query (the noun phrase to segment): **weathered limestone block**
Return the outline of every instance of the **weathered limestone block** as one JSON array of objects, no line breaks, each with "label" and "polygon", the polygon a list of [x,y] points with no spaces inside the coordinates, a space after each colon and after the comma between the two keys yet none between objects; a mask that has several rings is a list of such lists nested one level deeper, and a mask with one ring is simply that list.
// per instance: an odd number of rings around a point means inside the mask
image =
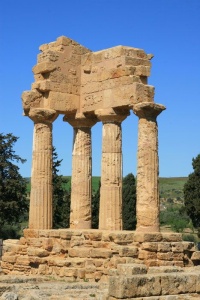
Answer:
[{"label": "weathered limestone block", "polygon": [[164,260],[157,260],[157,264],[153,265],[150,266],[173,266],[184,267],[185,265],[183,261],[178,261],[170,260],[172,261]]},{"label": "weathered limestone block", "polygon": [[74,278],[72,277],[77,277],[78,270],[75,268],[73,268],[63,267],[60,271],[59,275],[62,277],[62,276],[66,277],[70,277]]},{"label": "weathered limestone block", "polygon": [[15,263],[18,257],[18,255],[11,255],[11,253],[5,253],[2,258],[2,261],[5,262],[13,264]]},{"label": "weathered limestone block", "polygon": [[196,251],[196,250],[195,246],[193,242],[188,242],[182,241],[183,249],[185,251],[194,251],[192,252]]},{"label": "weathered limestone block", "polygon": [[[50,49],[46,49],[46,51],[43,50],[43,52],[39,54],[38,53],[37,60],[38,64],[46,62],[56,62],[59,58],[59,53],[54,50],[54,51]],[[59,52],[59,49],[58,50]]]},{"label": "weathered limestone block", "polygon": [[57,67],[55,63],[49,62],[43,62],[41,63],[40,63],[34,66],[32,70],[34,74],[35,74],[42,73],[40,74],[47,73],[53,71]]},{"label": "weathered limestone block", "polygon": [[153,102],[154,96],[154,87],[149,85],[145,85],[140,83],[135,83],[134,86],[134,92],[130,99],[130,105],[133,104],[135,104],[143,102]]},{"label": "weathered limestone block", "polygon": [[151,272],[152,274],[159,273],[169,273],[184,272],[184,269],[180,267],[170,266],[163,266],[159,267],[150,267],[148,270],[149,275]]},{"label": "weathered limestone block", "polygon": [[146,242],[142,244],[141,249],[144,250],[155,252],[159,251],[158,248],[158,243],[154,242]]},{"label": "weathered limestone block", "polygon": [[102,238],[103,241],[107,242],[114,242],[115,244],[126,245],[131,244],[134,240],[135,242],[135,232],[123,231],[113,231],[111,232],[103,231]]},{"label": "weathered limestone block", "polygon": [[[182,234],[178,233],[165,233],[163,232],[162,234],[163,242],[177,242],[181,241],[182,243]],[[188,243],[187,241],[186,243]],[[183,243],[184,245],[184,242]]]},{"label": "weathered limestone block", "polygon": [[147,267],[145,265],[141,264],[118,264],[117,267],[117,271],[118,275],[128,276],[130,275],[147,274]]},{"label": "weathered limestone block", "polygon": [[83,232],[83,234],[86,240],[89,239],[87,240],[96,241],[101,241],[102,237],[102,232],[97,230],[93,230],[91,231]]},{"label": "weathered limestone block", "polygon": [[28,247],[27,252],[28,256],[32,256],[43,257],[49,256],[49,252],[47,250],[39,248],[32,247]]},{"label": "weathered limestone block", "polygon": [[27,250],[27,247],[24,245],[20,245],[18,240],[17,242],[19,243],[12,243],[12,240],[5,240],[3,243],[3,253],[10,253],[10,255],[13,255],[18,254],[22,255],[26,254]]},{"label": "weathered limestone block", "polygon": [[114,257],[110,257],[112,258],[108,261],[106,267],[107,265],[107,274],[109,274],[109,272],[110,268],[114,268],[116,269],[119,264],[126,264],[126,258],[124,257],[112,256]]},{"label": "weathered limestone block", "polygon": [[134,241],[137,242],[142,242],[140,243],[149,242],[158,242],[162,241],[163,237],[163,235],[162,234],[157,232],[152,233],[146,232],[148,233],[144,232],[137,232],[137,230],[134,234]]},{"label": "weathered limestone block", "polygon": [[68,253],[69,257],[73,257],[88,258],[91,256],[91,250],[90,248],[86,248],[82,247],[80,248],[73,248],[68,250]]},{"label": "weathered limestone block", "polygon": [[138,257],[138,247],[132,246],[120,246],[114,247],[114,250],[118,250],[119,252],[119,256],[126,257]]},{"label": "weathered limestone block", "polygon": [[29,266],[30,262],[29,256],[28,255],[25,255],[17,257],[16,261],[16,265],[27,266]]},{"label": "weathered limestone block", "polygon": [[173,252],[173,260],[175,261],[179,261],[183,262],[184,254],[182,253],[178,253],[174,252],[176,253]]},{"label": "weathered limestone block", "polygon": [[159,260],[163,260],[172,261],[173,259],[173,253],[171,252],[167,252],[161,253],[163,252],[159,252],[157,253],[157,257]]},{"label": "weathered limestone block", "polygon": [[196,292],[196,286],[197,276],[194,274],[190,274],[190,276],[185,275],[187,274],[181,273],[176,273],[176,275],[172,274],[174,273],[169,273],[169,274],[161,276],[161,280],[162,292],[163,295],[167,294],[170,295],[183,293],[192,293]]},{"label": "weathered limestone block", "polygon": [[171,244],[172,250],[173,252],[178,253],[182,253],[183,251],[183,247],[184,247],[182,243],[180,242],[172,242]]},{"label": "weathered limestone block", "polygon": [[25,116],[26,114],[27,116],[30,109],[31,108],[38,107],[42,107],[43,101],[43,99],[42,94],[35,89],[31,91],[24,91],[22,95],[22,99],[24,112]]},{"label": "weathered limestone block", "polygon": [[91,254],[90,254],[92,258],[108,258],[112,257],[113,251],[108,249],[103,249],[105,248],[99,249],[96,248],[91,250]]},{"label": "weathered limestone block", "polygon": [[80,236],[72,236],[70,243],[70,247],[72,247],[72,248],[76,246],[80,246],[84,245],[85,241],[84,237],[82,235]]},{"label": "weathered limestone block", "polygon": [[23,231],[24,237],[26,240],[27,242],[29,237],[31,239],[34,238],[39,238],[39,230],[31,229],[24,229]]},{"label": "weathered limestone block", "polygon": [[59,230],[59,236],[62,240],[63,239],[70,241],[73,234],[73,232],[72,231],[64,230]]},{"label": "weathered limestone block", "polygon": [[160,243],[157,244],[158,250],[158,252],[169,252],[173,249],[171,249],[171,244],[164,242]]},{"label": "weathered limestone block", "polygon": [[31,268],[38,268],[40,264],[48,264],[49,260],[48,261],[49,257],[45,256],[47,257],[30,256],[29,255],[29,259]]},{"label": "weathered limestone block", "polygon": [[[81,103],[83,103],[84,111],[90,111],[102,108],[115,107],[121,107],[121,99],[123,99],[123,105],[126,106],[140,102],[153,102],[154,91],[153,87],[147,86],[147,78],[150,74],[150,67],[151,65],[149,61],[152,57],[148,55],[142,50],[120,46],[94,53],[87,53],[82,58],[82,71],[81,76],[82,80],[81,95]],[[142,85],[133,84],[137,82]],[[140,57],[140,53],[142,53]]]},{"label": "weathered limestone block", "polygon": [[110,277],[109,284],[109,295],[118,298],[122,298],[140,297],[144,297],[149,296],[149,290],[152,296],[161,295],[161,289],[160,276],[151,275],[146,274],[148,275],[125,276],[127,277],[122,276]]},{"label": "weathered limestone block", "polygon": [[54,255],[56,255],[60,253],[65,254],[63,253],[67,252],[66,248],[62,246],[63,245],[59,242],[61,241],[56,239],[54,242],[53,247],[51,253]]},{"label": "weathered limestone block", "polygon": [[[109,300],[113,297],[119,299],[170,299],[193,299],[192,295],[194,294],[195,299],[199,290],[199,271],[193,271],[192,273],[184,272],[180,270],[180,268],[178,272],[171,270],[169,273],[166,269],[162,268],[160,273],[159,267],[158,274],[153,274],[149,273],[141,275],[126,276],[113,276],[110,278],[109,289]],[[174,297],[171,295],[181,295],[180,298]],[[156,273],[156,268],[151,268],[155,271]],[[168,297],[164,298],[164,295],[168,295]],[[124,264],[124,270],[126,267]],[[186,297],[184,298],[184,293]]]},{"label": "weathered limestone block", "polygon": [[[23,96],[23,106],[26,114],[31,107],[40,107],[53,109],[60,113],[71,112],[76,112],[80,105],[80,96],[81,74],[81,56],[90,51],[90,50],[65,37],[60,37],[55,42],[41,46],[40,49],[43,52],[38,55],[38,63],[33,67],[33,71],[36,82],[32,86],[32,90],[36,92],[33,94]],[[39,95],[35,95],[37,91]]]},{"label": "weathered limestone block", "polygon": [[193,261],[200,261],[200,251],[197,251],[193,252],[191,259]]},{"label": "weathered limestone block", "polygon": [[[80,94],[80,90],[78,85],[77,84],[67,83],[63,83],[52,81],[48,79],[49,80],[43,80],[37,81],[32,84],[32,88],[33,90],[35,89],[42,93],[51,91],[55,92],[71,94],[74,94],[70,96],[76,95],[77,96]],[[75,102],[74,104],[69,103],[65,104],[66,108],[74,105],[76,109],[79,107],[79,98],[77,97],[75,97],[71,99]],[[54,99],[55,101],[55,96],[59,95],[60,94],[55,94]],[[69,95],[66,95],[66,98],[69,97]],[[57,104],[55,103],[54,103],[55,106]],[[51,103],[52,104],[53,106],[53,103]]]},{"label": "weathered limestone block", "polygon": [[71,113],[76,112],[76,111],[79,107],[79,96],[67,93],[64,93],[51,91],[49,93],[49,105],[50,109],[53,109],[59,112],[60,113],[67,113],[65,112]]},{"label": "weathered limestone block", "polygon": [[3,270],[4,274],[8,274],[12,272],[14,268],[14,263],[12,262],[3,261],[2,259],[1,263],[1,267]]},{"label": "weathered limestone block", "polygon": [[40,52],[41,51],[45,51],[50,49],[54,49],[56,47],[61,45],[66,46],[67,46],[73,43],[77,43],[76,42],[71,40],[71,39],[64,36],[61,36],[60,38],[59,36],[55,42],[52,42],[48,44],[44,44],[39,47]]},{"label": "weathered limestone block", "polygon": [[157,258],[157,256],[159,253],[158,254],[155,252],[148,251],[139,249],[139,251],[138,258],[142,260],[156,260]]},{"label": "weathered limestone block", "polygon": [[92,247],[97,248],[106,248],[104,249],[110,248],[110,244],[108,242],[98,241],[90,241],[90,242],[92,246]]},{"label": "weathered limestone block", "polygon": [[104,108],[116,107],[120,107],[122,102],[121,99],[123,99],[123,104],[128,107],[141,102],[153,102],[154,96],[154,87],[144,84],[138,81],[137,77],[130,77],[126,76],[119,79],[121,80],[116,79],[108,80],[99,85],[99,83],[94,83],[92,86],[91,83],[82,87],[81,98],[81,103],[83,103],[83,112],[88,112]]},{"label": "weathered limestone block", "polygon": [[111,60],[115,58],[121,59],[123,57],[129,57],[141,59],[149,60],[152,58],[152,54],[150,57],[150,55],[145,53],[144,50],[136,48],[123,46],[117,46],[111,48],[99,51],[92,53],[93,55],[89,54],[91,53],[85,55],[83,58],[82,63],[83,66],[89,63],[93,63],[96,64],[105,61]]},{"label": "weathered limestone block", "polygon": [[38,268],[38,273],[36,274],[43,275],[48,275],[49,273],[49,267],[48,266],[43,264],[44,265],[40,264]]},{"label": "weathered limestone block", "polygon": [[137,204],[136,208],[137,212],[137,231],[155,232],[159,232],[159,201],[158,178],[158,130],[157,128],[156,117],[166,108],[162,105],[147,102],[139,104],[133,106],[133,111],[139,118],[138,148],[138,156],[137,179]]},{"label": "weathered limestone block", "polygon": [[61,248],[63,253],[67,253],[69,248],[70,248],[70,241],[66,240],[60,240],[60,242]]}]

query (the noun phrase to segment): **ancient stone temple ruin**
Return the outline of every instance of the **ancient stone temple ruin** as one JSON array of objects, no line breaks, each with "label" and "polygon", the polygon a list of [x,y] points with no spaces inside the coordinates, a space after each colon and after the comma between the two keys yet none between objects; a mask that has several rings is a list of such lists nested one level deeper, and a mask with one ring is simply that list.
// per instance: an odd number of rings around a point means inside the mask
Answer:
[{"label": "ancient stone temple ruin", "polygon": [[[158,158],[158,137],[157,116],[166,108],[162,105],[154,102],[154,87],[149,85],[147,81],[150,71],[152,55],[136,48],[119,46],[97,52],[93,52],[67,37],[59,37],[56,41],[40,47],[41,52],[38,56],[37,64],[33,68],[35,81],[32,85],[32,89],[22,94],[24,114],[34,122],[33,156],[32,163],[29,226],[24,232],[24,236],[18,241],[5,241],[1,266],[4,274],[51,275],[78,281],[85,280],[100,282],[109,282],[109,299],[168,299],[164,295],[189,294],[195,295],[200,292],[200,270],[192,268],[200,263],[200,256],[192,242],[183,242],[181,234],[160,232],[159,217]],[[74,134],[72,160],[70,229],[52,229],[52,126],[59,114],[63,115],[63,120],[73,126]],[[137,231],[123,231],[122,224],[122,134],[121,123],[129,116],[131,109],[138,119],[137,189]],[[102,122],[102,143],[99,230],[91,229],[91,181],[92,177],[91,128],[98,122]],[[185,269],[191,268],[189,278],[193,281],[186,285],[187,277]],[[182,296],[174,299],[187,299]]]},{"label": "ancient stone temple ruin", "polygon": [[24,114],[34,121],[34,134],[29,225],[29,229],[52,229],[52,124],[59,114],[65,115],[63,120],[71,125],[74,130],[74,138],[72,158],[72,178],[70,228],[75,229],[91,229],[91,179],[92,175],[91,156],[91,127],[100,121],[103,125],[102,142],[101,179],[101,191],[99,225],[99,229],[116,230],[122,230],[122,136],[121,123],[129,115],[131,110],[138,116],[139,122],[137,189],[137,231],[159,231],[158,161],[157,123],[155,118],[166,108],[162,105],[154,103],[154,88],[146,83],[150,72],[152,55],[146,54],[143,50],[129,47],[119,46],[101,51],[93,52],[68,38],[60,37],[57,41],[40,47],[41,52],[38,56],[38,63],[33,69],[35,80],[32,86],[32,90],[24,92],[22,96],[23,102]]}]

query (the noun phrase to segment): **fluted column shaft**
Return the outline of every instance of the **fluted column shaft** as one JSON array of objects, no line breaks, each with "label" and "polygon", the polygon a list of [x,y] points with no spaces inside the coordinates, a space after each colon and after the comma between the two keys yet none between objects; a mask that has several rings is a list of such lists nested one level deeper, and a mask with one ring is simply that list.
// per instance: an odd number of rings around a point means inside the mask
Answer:
[{"label": "fluted column shaft", "polygon": [[58,116],[54,110],[32,109],[29,114],[29,116],[34,122],[33,154],[32,159],[31,189],[30,200],[29,223],[29,228],[34,229],[52,229],[52,122]]},{"label": "fluted column shaft", "polygon": [[111,110],[99,110],[96,112],[99,119],[103,122],[102,137],[102,149],[101,172],[101,179],[100,200],[99,223],[99,229],[114,230],[122,230],[122,139],[121,122],[125,119],[128,114],[118,114]]},{"label": "fluted column shaft", "polygon": [[77,113],[73,119],[66,116],[64,120],[70,123],[74,128],[74,139],[73,143],[72,164],[71,194],[70,224],[70,228],[77,229],[87,229],[91,228],[91,208],[92,186],[92,161],[91,138],[91,128],[96,122],[96,118],[87,119],[83,114]]},{"label": "fluted column shaft", "polygon": [[136,231],[152,232],[156,232],[160,231],[159,218],[160,206],[159,199],[159,195],[158,176],[159,172],[158,151],[158,129],[156,119],[156,117],[166,108],[162,105],[151,103],[142,103],[134,106],[133,109],[134,113],[139,117],[138,136],[138,151],[137,164],[138,162],[137,171],[137,204],[136,208],[137,226]]}]

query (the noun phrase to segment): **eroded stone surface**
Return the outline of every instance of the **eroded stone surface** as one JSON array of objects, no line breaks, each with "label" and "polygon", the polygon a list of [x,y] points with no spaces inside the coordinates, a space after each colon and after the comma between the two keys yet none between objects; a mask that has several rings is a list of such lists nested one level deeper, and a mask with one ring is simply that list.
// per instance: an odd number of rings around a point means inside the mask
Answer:
[{"label": "eroded stone surface", "polygon": [[159,231],[158,168],[157,132],[156,117],[165,107],[154,103],[154,87],[147,85],[147,78],[150,73],[152,55],[148,55],[141,49],[119,46],[97,52],[93,52],[67,37],[59,37],[56,41],[40,47],[41,52],[38,56],[37,64],[33,68],[35,81],[32,85],[31,91],[26,91],[22,95],[24,114],[32,119],[35,125],[33,155],[29,227],[35,229],[50,229],[52,225],[52,178],[51,174],[52,164],[50,152],[52,148],[52,123],[59,114],[64,114],[64,120],[70,123],[74,130],[74,139],[72,159],[72,179],[70,227],[84,229],[91,227],[91,127],[98,121],[103,122],[102,147],[102,160],[99,229],[116,230],[122,229],[122,164],[121,123],[129,114],[131,108],[139,118],[139,126],[137,192],[138,198],[137,203],[137,230],[153,232]]},{"label": "eroded stone surface", "polygon": [[91,299],[102,300],[106,300],[108,291],[107,285],[101,285],[97,283],[92,283],[84,282],[80,283],[63,281],[58,280],[53,277],[37,276],[6,276],[0,275],[0,299],[3,300],[61,300],[87,300]]},{"label": "eroded stone surface", "polygon": [[[26,229],[24,232],[24,237],[19,240],[10,240],[4,241],[4,253],[1,264],[2,270],[5,274],[24,274],[57,276],[74,280],[107,281],[109,276],[113,271],[117,270],[119,265],[123,264],[127,264],[126,271],[129,275],[137,272],[129,265],[135,263],[139,264],[143,263],[147,268],[154,267],[153,271],[157,272],[156,268],[163,267],[166,271],[172,267],[187,267],[196,265],[196,260],[194,244],[190,242],[183,242],[184,247],[180,247],[180,234],[172,234],[170,239],[170,234],[168,234],[168,241],[165,241],[167,235],[163,233],[155,233],[153,239],[153,234],[146,234],[140,233],[141,238],[138,242],[138,232],[121,231],[81,230],[64,229],[58,230],[38,230]],[[159,242],[154,242],[159,237]],[[177,236],[177,241],[174,240]],[[123,265],[120,270],[123,270]]]}]

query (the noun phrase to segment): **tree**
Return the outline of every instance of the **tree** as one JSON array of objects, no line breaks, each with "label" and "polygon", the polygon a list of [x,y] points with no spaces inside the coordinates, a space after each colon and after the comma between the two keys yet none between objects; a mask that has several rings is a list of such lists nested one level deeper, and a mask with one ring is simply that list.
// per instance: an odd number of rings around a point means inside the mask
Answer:
[{"label": "tree", "polygon": [[122,209],[123,229],[125,230],[135,230],[136,226],[136,189],[135,178],[133,174],[131,173],[129,174],[123,178],[122,201]]},{"label": "tree", "polygon": [[16,137],[11,133],[5,135],[2,133],[0,133],[0,226],[7,224],[12,225],[20,221],[20,218],[27,214],[28,208],[28,202],[26,196],[26,180],[21,176],[19,172],[19,167],[14,163],[23,163],[27,160],[21,158],[19,155],[15,154],[13,148],[19,137]]},{"label": "tree", "polygon": [[160,222],[161,226],[167,226],[165,225],[171,226],[171,229],[176,232],[184,232],[182,231],[186,228],[191,228],[192,230],[191,221],[186,212],[186,210],[184,206],[178,204],[170,203],[166,203],[166,208],[160,212]]},{"label": "tree", "polygon": [[92,196],[92,228],[94,229],[98,229],[99,223],[99,209],[100,197],[100,193],[101,181],[99,181],[99,185],[97,190]]},{"label": "tree", "polygon": [[194,172],[189,175],[188,177],[188,181],[185,183],[184,188],[184,200],[187,214],[191,219],[194,226],[195,228],[200,227],[200,153],[197,157],[192,159],[192,164]]},{"label": "tree", "polygon": [[68,228],[69,226],[70,214],[70,192],[67,188],[67,184],[69,180],[61,175],[58,175],[60,165],[61,165],[62,160],[58,160],[58,156],[55,147],[53,147],[53,228]]}]

